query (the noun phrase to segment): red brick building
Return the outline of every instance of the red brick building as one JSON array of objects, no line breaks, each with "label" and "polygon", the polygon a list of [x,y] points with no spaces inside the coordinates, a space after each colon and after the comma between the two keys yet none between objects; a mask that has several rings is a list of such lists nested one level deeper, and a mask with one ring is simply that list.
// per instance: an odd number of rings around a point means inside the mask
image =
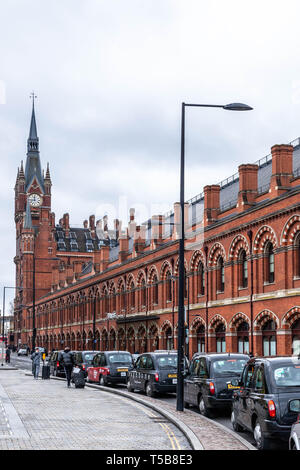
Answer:
[{"label": "red brick building", "polygon": [[[173,211],[166,215],[153,216],[147,223],[137,227],[132,208],[128,225],[124,230],[119,221],[115,219],[113,230],[109,230],[106,216],[96,223],[94,215],[85,221],[82,228],[71,228],[68,213],[56,224],[54,215],[51,211],[51,181],[49,169],[42,175],[39,154],[39,144],[33,107],[25,172],[22,165],[18,172],[15,190],[15,216],[17,237],[16,266],[15,342],[31,344],[33,331],[36,327],[36,343],[49,349],[69,346],[73,349],[126,349],[132,352],[177,347],[177,316],[179,204],[175,202]],[[300,353],[300,138],[288,145],[274,145],[270,155],[254,164],[241,164],[238,173],[217,185],[206,186],[203,192],[187,203],[186,286],[186,329],[190,354],[198,350],[219,351],[252,351],[260,355]]]}]

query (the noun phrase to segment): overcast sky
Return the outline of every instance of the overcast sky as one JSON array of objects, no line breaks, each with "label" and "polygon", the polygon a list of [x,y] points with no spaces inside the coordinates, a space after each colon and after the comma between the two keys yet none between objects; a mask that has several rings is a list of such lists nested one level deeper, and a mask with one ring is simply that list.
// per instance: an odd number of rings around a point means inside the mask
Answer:
[{"label": "overcast sky", "polygon": [[0,191],[1,228],[0,287],[14,284],[15,227],[14,222],[14,187],[17,169],[22,159],[26,161],[26,145],[29,129],[31,109],[30,93],[33,89],[37,95],[36,112],[42,168],[49,162],[52,181],[52,206],[57,222],[64,212],[69,212],[71,225],[79,225],[93,213],[98,219],[108,212],[111,226],[114,216],[121,218],[124,226],[128,221],[125,208],[136,207],[138,222],[142,222],[154,212],[166,212],[179,197],[180,118],[181,102],[220,104],[243,102],[255,107],[253,111],[242,113],[228,112],[218,109],[188,108],[186,119],[186,199],[201,192],[205,184],[216,183],[236,172],[239,164],[253,162],[268,154],[272,145],[289,142],[300,135],[300,46],[299,23],[300,6],[297,0],[278,1],[196,0],[53,0],[44,3],[39,0],[9,0],[0,4],[0,149],[1,160]]}]

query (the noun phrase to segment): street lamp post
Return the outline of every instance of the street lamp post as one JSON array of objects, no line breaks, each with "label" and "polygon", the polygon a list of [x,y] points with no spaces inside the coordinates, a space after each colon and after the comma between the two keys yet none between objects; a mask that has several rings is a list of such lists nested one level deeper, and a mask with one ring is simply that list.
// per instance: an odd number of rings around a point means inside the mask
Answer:
[{"label": "street lamp post", "polygon": [[199,107],[220,108],[232,111],[242,111],[253,110],[250,106],[240,103],[233,103],[225,105],[195,104],[188,104],[183,102],[181,110],[181,153],[180,176],[180,207],[181,211],[180,220],[179,260],[179,287],[178,318],[178,341],[177,348],[178,352],[177,385],[177,411],[183,411],[183,403],[184,399],[183,392],[184,347],[184,287],[185,277],[184,254],[185,222],[184,217],[184,181],[185,159],[185,107]]}]

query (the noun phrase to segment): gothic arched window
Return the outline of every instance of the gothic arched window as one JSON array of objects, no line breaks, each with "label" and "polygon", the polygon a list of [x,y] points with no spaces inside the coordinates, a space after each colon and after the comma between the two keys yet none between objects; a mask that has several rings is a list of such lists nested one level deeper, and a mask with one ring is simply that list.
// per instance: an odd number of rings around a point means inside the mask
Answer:
[{"label": "gothic arched window", "polygon": [[217,291],[220,292],[224,292],[225,280],[224,261],[221,255],[218,259],[217,262]]},{"label": "gothic arched window", "polygon": [[248,265],[247,258],[245,250],[241,250],[239,257],[239,286],[242,288],[246,288],[248,285]]},{"label": "gothic arched window", "polygon": [[268,283],[274,283],[275,277],[275,263],[274,252],[272,243],[269,242],[266,247],[265,252],[265,282]]}]

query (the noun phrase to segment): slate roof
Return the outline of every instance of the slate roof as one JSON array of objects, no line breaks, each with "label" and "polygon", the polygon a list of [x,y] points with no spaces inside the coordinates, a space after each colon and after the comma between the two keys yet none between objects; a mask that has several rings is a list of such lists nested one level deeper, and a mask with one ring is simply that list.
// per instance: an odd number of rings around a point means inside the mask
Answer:
[{"label": "slate roof", "polygon": [[92,252],[98,250],[102,246],[107,245],[113,248],[116,246],[116,236],[115,231],[108,231],[108,238],[99,238],[97,234],[93,236],[88,228],[69,228],[69,234],[67,237],[66,232],[62,226],[57,225],[55,229],[55,236],[57,243],[57,247],[58,251],[76,252],[85,253]]}]

